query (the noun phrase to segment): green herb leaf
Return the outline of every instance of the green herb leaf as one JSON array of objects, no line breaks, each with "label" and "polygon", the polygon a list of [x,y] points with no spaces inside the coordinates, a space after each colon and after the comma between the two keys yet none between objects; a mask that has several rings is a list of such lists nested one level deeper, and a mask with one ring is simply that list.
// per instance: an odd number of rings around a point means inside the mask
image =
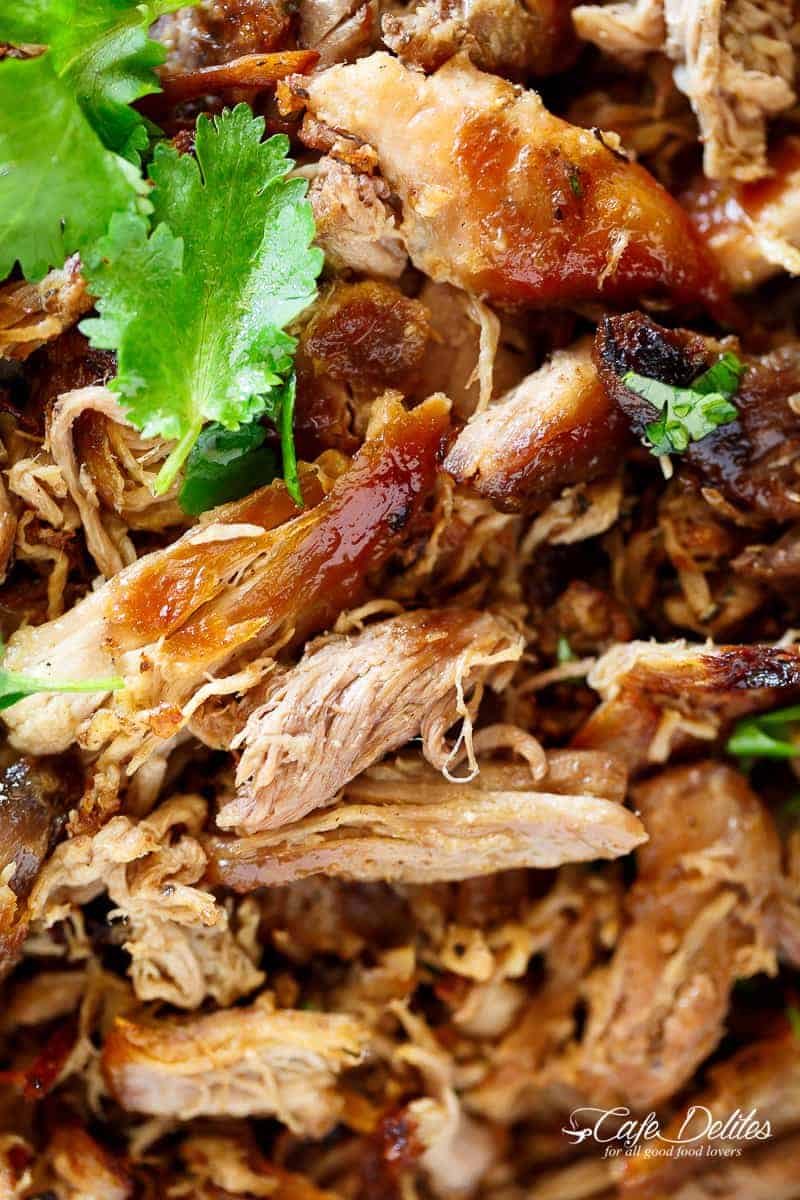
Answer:
[{"label": "green herb leaf", "polygon": [[[304,180],[285,178],[294,163],[287,157],[288,139],[280,134],[262,143],[264,121],[243,104],[213,120],[198,119],[194,159],[162,144],[156,148],[150,174],[156,186],[151,194],[157,226],[151,235],[143,218],[121,213],[112,219],[109,232],[86,262],[86,273],[101,317],[81,324],[94,346],[118,352],[118,376],[112,384],[133,423],[147,435],[178,440],[157,479],[157,492],[163,493],[176,477],[207,421],[215,421],[231,431],[265,413],[278,420],[292,409],[293,391],[283,391],[297,342],[281,330],[313,301],[324,256],[311,245],[315,229]],[[285,466],[293,477],[291,430],[281,429]]]},{"label": "green herb leaf", "polygon": [[274,448],[264,446],[266,431],[263,425],[256,423],[241,426],[238,430],[228,430],[214,422],[202,431],[186,462],[184,480],[179,493],[179,501],[184,511],[195,516],[216,506],[239,498],[272,481],[278,473],[278,456]]},{"label": "green herb leaf", "polygon": [[559,665],[574,661],[577,661],[577,657],[573,651],[568,640],[565,636],[561,635],[557,641],[556,658]]},{"label": "green herb leaf", "polygon": [[662,414],[659,419],[645,426],[645,434],[652,453],[659,456],[683,452],[691,442],[698,442],[718,427],[737,419],[737,410],[730,400],[738,388],[744,366],[733,353],[726,351],[714,365],[696,379],[689,388],[678,388],[632,372],[626,372],[622,381],[626,387],[644,399]]},{"label": "green herb leaf", "polygon": [[130,105],[134,100],[160,89],[154,68],[165,60],[165,48],[148,38],[147,30],[157,16],[181,6],[179,0],[27,0],[23,3],[6,3],[0,10],[0,40],[18,44],[31,43],[48,47],[44,54],[27,60],[9,58],[0,63],[0,182],[0,277],[5,277],[18,260],[27,278],[39,278],[75,251],[84,251],[105,232],[113,212],[147,212],[146,187],[137,169],[140,151],[148,145],[148,125]]},{"label": "green herb leaf", "polygon": [[786,1014],[790,1025],[791,1030],[795,1039],[800,1041],[800,1009],[793,1005],[789,1005],[786,1010]]},{"label": "green herb leaf", "polygon": [[745,758],[770,758],[783,759],[795,757],[800,754],[800,728],[798,728],[798,741],[792,739],[793,727],[800,726],[800,706],[792,706],[755,717],[747,717],[737,723],[727,744],[728,753]]},{"label": "green herb leaf", "polygon": [[[0,666],[0,711],[8,708],[30,695],[42,693],[84,693],[114,691],[124,687],[124,680],[118,676],[103,680],[87,680],[67,682],[56,682],[48,680],[38,680],[20,673],[9,671]],[[0,638],[0,657],[5,649]]]}]

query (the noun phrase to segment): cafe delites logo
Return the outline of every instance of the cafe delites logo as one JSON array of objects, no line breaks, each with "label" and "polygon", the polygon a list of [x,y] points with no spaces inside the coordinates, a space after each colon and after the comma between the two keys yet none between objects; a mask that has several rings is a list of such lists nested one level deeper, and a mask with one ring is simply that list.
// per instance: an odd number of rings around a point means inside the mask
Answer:
[{"label": "cafe delites logo", "polygon": [[682,1158],[730,1158],[740,1156],[749,1146],[769,1139],[772,1135],[770,1121],[760,1118],[755,1108],[743,1113],[739,1108],[725,1118],[720,1118],[704,1105],[691,1105],[683,1118],[673,1118],[667,1129],[663,1128],[654,1111],[643,1117],[633,1117],[630,1109],[623,1107],[604,1109],[589,1106],[574,1109],[562,1131],[575,1145],[590,1140],[604,1147],[604,1158],[636,1156]]}]

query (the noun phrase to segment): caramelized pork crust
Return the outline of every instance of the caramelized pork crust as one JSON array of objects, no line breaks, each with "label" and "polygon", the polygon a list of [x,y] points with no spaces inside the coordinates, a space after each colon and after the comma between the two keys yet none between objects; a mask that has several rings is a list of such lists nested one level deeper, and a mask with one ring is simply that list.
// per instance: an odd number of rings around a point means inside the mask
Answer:
[{"label": "caramelized pork crust", "polygon": [[359,634],[328,637],[308,647],[300,663],[269,685],[265,702],[253,712],[233,747],[243,749],[236,773],[237,796],[218,812],[218,825],[246,834],[284,825],[331,801],[344,784],[392,750],[420,735],[427,758],[443,770],[457,757],[444,736],[460,716],[468,725],[485,683],[500,688],[523,653],[524,641],[508,623],[491,615],[463,609],[416,611],[367,627]]},{"label": "caramelized pork crust", "polygon": [[573,745],[582,748],[602,748],[619,755],[632,772],[668,759],[671,753],[717,740],[739,716],[789,704],[800,694],[800,648],[759,645],[690,645],[682,641],[663,644],[637,641],[615,646],[599,659],[587,679],[604,700],[573,738]]},{"label": "caramelized pork crust", "polygon": [[[795,465],[800,457],[800,417],[789,402],[800,389],[800,353],[793,343],[760,358],[742,356],[746,369],[733,401],[738,416],[687,447],[680,460],[706,484],[717,490],[735,506],[776,522],[800,517],[800,502]],[[610,398],[623,410],[633,432],[641,438],[657,414],[653,406],[626,387],[621,379],[628,370],[680,387],[686,387],[718,358],[722,346],[686,330],[666,330],[638,312],[604,319],[596,334],[595,357],[599,376]]]},{"label": "caramelized pork crust", "polygon": [[[302,481],[307,507],[301,514],[281,483],[272,485],[220,510],[218,516],[162,551],[144,557],[70,611],[61,621],[19,631],[8,645],[8,664],[52,678],[106,677],[120,669],[131,686],[124,703],[161,707],[165,736],[171,736],[182,725],[181,710],[168,705],[183,704],[209,672],[246,648],[253,654],[281,628],[291,627],[296,641],[328,625],[367,589],[369,574],[383,565],[402,543],[404,532],[419,514],[434,485],[442,442],[448,425],[448,404],[435,397],[408,413],[395,401],[384,410],[382,422],[348,469],[324,496],[316,471],[307,472]],[[23,700],[3,714],[17,744],[39,753],[69,746],[106,697],[101,693],[74,697],[54,695]],[[146,668],[140,653],[148,647]]]},{"label": "caramelized pork crust", "polygon": [[414,264],[434,279],[453,283],[496,302],[563,305],[598,299],[619,303],[634,296],[658,294],[684,305],[700,301],[718,310],[725,298],[716,267],[685,213],[642,167],[628,161],[598,135],[576,128],[548,113],[536,92],[524,92],[456,57],[428,78],[407,68],[389,55],[378,53],[349,66],[338,66],[299,84],[301,101],[319,121],[371,144],[377,152],[382,174],[403,203],[400,231]]},{"label": "caramelized pork crust", "polygon": [[[240,891],[286,883],[319,873],[351,880],[420,883],[462,879],[520,867],[555,867],[567,862],[616,857],[633,849],[646,836],[637,818],[614,799],[581,791],[581,776],[589,782],[602,772],[604,756],[575,752],[573,791],[557,792],[559,765],[542,780],[532,780],[529,767],[482,762],[479,776],[467,783],[450,783],[420,757],[408,756],[367,769],[348,785],[337,807],[271,833],[238,839],[212,838],[208,845],[213,880]],[[609,781],[613,787],[618,770],[612,759]]]},{"label": "caramelized pork crust", "polygon": [[119,1018],[104,1042],[102,1064],[109,1089],[124,1109],[185,1120],[201,1115],[222,1116],[276,1115],[296,1133],[321,1138],[333,1127],[341,1111],[344,1097],[335,1088],[339,1073],[362,1062],[369,1044],[369,1031],[358,1021],[345,1015],[275,1009],[267,995],[249,1007],[230,1009],[203,1016],[179,1020],[165,1019],[145,1024]]},{"label": "caramelized pork crust", "polygon": [[627,434],[618,408],[612,403],[593,366],[591,339],[585,338],[568,349],[556,352],[551,359],[487,409],[473,416],[448,453],[444,466],[458,482],[466,484],[502,508],[514,510],[557,493],[562,487],[614,471],[626,447]]}]

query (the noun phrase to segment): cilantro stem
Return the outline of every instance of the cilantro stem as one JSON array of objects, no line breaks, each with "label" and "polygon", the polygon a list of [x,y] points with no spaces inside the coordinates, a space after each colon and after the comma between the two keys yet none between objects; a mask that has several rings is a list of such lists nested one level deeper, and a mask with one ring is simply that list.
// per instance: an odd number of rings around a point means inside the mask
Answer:
[{"label": "cilantro stem", "polygon": [[154,491],[156,495],[162,495],[168,491],[191,451],[201,432],[204,422],[202,418],[198,418],[189,428],[177,443],[159,472],[154,485]]}]

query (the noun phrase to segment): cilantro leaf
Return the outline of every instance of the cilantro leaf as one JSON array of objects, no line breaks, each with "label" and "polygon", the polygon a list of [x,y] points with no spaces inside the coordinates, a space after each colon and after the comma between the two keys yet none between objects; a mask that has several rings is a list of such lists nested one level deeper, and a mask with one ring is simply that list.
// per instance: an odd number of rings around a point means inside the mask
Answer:
[{"label": "cilantro leaf", "polygon": [[[311,245],[315,230],[305,180],[285,178],[294,163],[287,157],[288,139],[281,134],[261,142],[265,121],[242,104],[212,120],[202,116],[197,123],[195,158],[180,155],[171,146],[157,146],[151,168],[155,229],[150,235],[144,218],[122,213],[112,219],[109,232],[84,264],[100,317],[81,324],[95,347],[118,351],[118,375],[113,384],[131,421],[146,434],[178,441],[156,480],[160,494],[171,485],[208,420],[233,430],[265,413],[279,419],[291,412],[294,392],[282,390],[297,342],[282,331],[316,296],[316,280],[323,263],[322,252]],[[284,459],[291,475],[291,430],[283,429]]]},{"label": "cilantro leaf", "polygon": [[738,414],[730,399],[737,391],[744,366],[734,354],[726,351],[714,365],[696,379],[689,388],[675,387],[630,371],[623,376],[622,383],[662,413],[659,419],[645,426],[645,434],[652,453],[659,456],[683,452],[691,442],[698,442],[719,426],[735,420]]},{"label": "cilantro leaf", "polygon": [[744,718],[737,723],[727,744],[728,752],[737,756],[747,758],[761,757],[783,759],[800,755],[800,738],[796,741],[792,739],[793,727],[800,726],[800,706],[791,706],[758,716]]},{"label": "cilantro leaf", "polygon": [[241,426],[238,430],[229,430],[213,422],[202,431],[187,459],[184,480],[179,493],[179,501],[184,511],[192,515],[197,515],[220,504],[241,498],[259,487],[272,481],[278,473],[278,455],[272,447],[264,446],[266,431],[263,425],[256,423]]},{"label": "cilantro leaf", "polygon": [[52,69],[75,97],[90,124],[108,148],[124,154],[136,129],[144,130],[144,119],[129,105],[144,96],[161,90],[155,69],[166,60],[166,47],[148,37],[148,29],[158,17],[181,6],[183,0],[25,0],[25,3],[9,4],[0,13],[0,39],[13,43],[33,43],[47,46]]},{"label": "cilantro leaf", "polygon": [[140,152],[148,145],[148,122],[129,105],[140,97],[159,90],[159,80],[153,69],[165,60],[165,48],[148,37],[147,29],[157,16],[179,7],[182,0],[29,0],[0,6],[0,40],[12,43],[33,43],[47,47],[46,52],[29,60],[9,58],[0,63],[0,109],[4,114],[0,132],[0,275],[4,278],[18,260],[26,277],[39,278],[75,251],[83,251],[105,233],[114,211],[146,211],[146,187],[137,170]]},{"label": "cilantro leaf", "polygon": [[[82,693],[114,691],[124,687],[124,680],[118,676],[103,680],[86,680],[70,682],[56,682],[48,680],[38,680],[21,673],[6,670],[0,664],[0,710],[4,710],[28,696],[41,693]],[[3,644],[0,638],[0,657],[3,652]]]},{"label": "cilantro leaf", "polygon": [[41,278],[51,266],[59,265],[74,251],[82,251],[104,234],[114,211],[135,211],[143,205],[146,188],[135,167],[103,146],[64,81],[55,74],[48,54],[29,60],[9,59],[0,64],[0,111],[8,115],[0,124],[0,278],[5,278],[18,260],[27,279]]}]

